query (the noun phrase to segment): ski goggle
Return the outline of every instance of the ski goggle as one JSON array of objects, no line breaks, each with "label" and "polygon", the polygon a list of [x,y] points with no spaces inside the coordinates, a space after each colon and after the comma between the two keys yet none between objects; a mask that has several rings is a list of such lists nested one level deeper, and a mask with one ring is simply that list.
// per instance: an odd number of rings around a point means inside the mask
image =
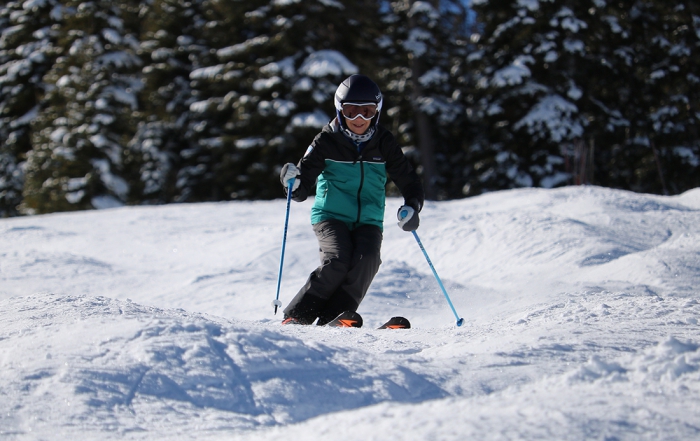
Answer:
[{"label": "ski goggle", "polygon": [[358,103],[342,103],[342,109],[341,114],[347,119],[353,121],[357,119],[358,117],[364,120],[369,121],[377,114],[377,105],[373,103],[366,103],[362,104]]}]

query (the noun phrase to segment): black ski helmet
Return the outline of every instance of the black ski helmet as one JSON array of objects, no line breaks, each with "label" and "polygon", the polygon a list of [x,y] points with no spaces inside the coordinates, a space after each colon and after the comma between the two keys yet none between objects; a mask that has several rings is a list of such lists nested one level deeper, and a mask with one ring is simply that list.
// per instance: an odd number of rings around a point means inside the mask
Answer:
[{"label": "black ski helmet", "polygon": [[350,76],[341,83],[336,91],[334,99],[335,106],[339,122],[344,126],[344,120],[341,116],[343,103],[354,103],[358,104],[373,103],[377,105],[377,113],[372,121],[372,126],[377,124],[381,112],[383,101],[383,96],[378,86],[369,77],[360,74],[356,74]]}]

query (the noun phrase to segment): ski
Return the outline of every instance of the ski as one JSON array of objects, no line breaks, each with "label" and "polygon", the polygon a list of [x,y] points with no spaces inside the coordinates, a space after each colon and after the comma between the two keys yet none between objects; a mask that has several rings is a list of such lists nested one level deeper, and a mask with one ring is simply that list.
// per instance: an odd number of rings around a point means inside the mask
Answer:
[{"label": "ski", "polygon": [[[360,328],[363,324],[363,319],[357,312],[348,311],[341,313],[341,314],[333,320],[324,326],[337,327],[351,327]],[[397,316],[398,317],[393,317],[377,329],[409,329],[411,326],[409,320],[403,317]]]},{"label": "ski", "polygon": [[411,326],[409,320],[403,317],[397,316],[398,317],[393,317],[388,321],[377,329],[409,329]]},{"label": "ski", "polygon": [[358,313],[350,311],[345,311],[339,315],[333,320],[324,326],[337,327],[350,327],[361,328],[363,324],[363,319]]}]

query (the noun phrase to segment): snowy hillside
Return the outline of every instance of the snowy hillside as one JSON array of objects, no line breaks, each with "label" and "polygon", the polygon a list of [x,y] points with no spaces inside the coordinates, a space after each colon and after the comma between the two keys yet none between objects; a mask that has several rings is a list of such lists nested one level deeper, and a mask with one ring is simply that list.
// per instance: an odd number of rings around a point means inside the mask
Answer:
[{"label": "snowy hillside", "polygon": [[[426,204],[418,232],[465,325],[456,328],[455,319],[413,237],[394,226],[399,199],[388,200],[382,266],[360,311],[367,325],[362,330],[280,326],[270,304],[275,295],[286,202],[282,201],[132,207],[0,220],[0,440],[115,439],[277,440],[343,437],[342,428],[352,428],[352,437],[364,440],[512,440],[700,440],[700,188],[672,198],[590,187],[574,187],[552,190],[534,189],[497,192],[466,200]],[[292,205],[281,297],[286,305],[317,264],[317,248],[309,223],[310,202]],[[410,330],[379,331],[372,328],[394,315],[406,315],[415,326]]]}]

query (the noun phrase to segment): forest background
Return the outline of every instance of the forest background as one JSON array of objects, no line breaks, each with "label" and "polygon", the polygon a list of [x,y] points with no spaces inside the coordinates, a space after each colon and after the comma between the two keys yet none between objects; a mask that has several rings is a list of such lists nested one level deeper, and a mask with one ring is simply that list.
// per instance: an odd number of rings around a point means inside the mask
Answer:
[{"label": "forest background", "polygon": [[283,198],[278,176],[281,164],[298,161],[319,129],[336,115],[331,98],[340,81],[354,73],[365,73],[377,81],[386,98],[380,122],[392,130],[423,178],[429,200],[460,198],[508,188],[590,184],[658,194],[677,194],[700,185],[700,6],[694,1],[636,0],[399,0],[102,0],[86,1],[30,0],[6,2],[0,9],[0,217],[140,204]]}]

